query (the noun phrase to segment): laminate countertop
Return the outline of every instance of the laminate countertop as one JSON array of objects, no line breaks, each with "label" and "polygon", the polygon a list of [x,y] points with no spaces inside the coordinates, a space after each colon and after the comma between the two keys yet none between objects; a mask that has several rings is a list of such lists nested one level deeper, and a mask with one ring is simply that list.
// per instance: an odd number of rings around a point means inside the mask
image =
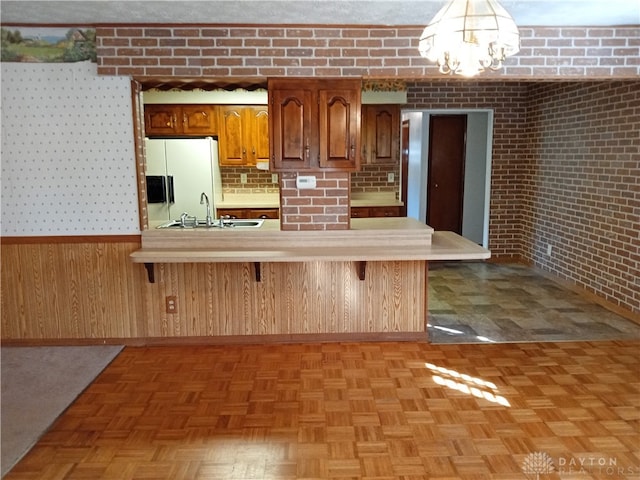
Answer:
[{"label": "laminate countertop", "polygon": [[142,234],[142,248],[130,254],[132,261],[136,263],[265,262],[350,261],[439,260],[484,259],[490,258],[490,251],[452,232],[434,232],[432,228],[414,219],[405,217],[375,218],[352,219],[350,230],[302,231],[280,231],[278,220],[266,220],[260,229],[210,228],[146,230]]}]

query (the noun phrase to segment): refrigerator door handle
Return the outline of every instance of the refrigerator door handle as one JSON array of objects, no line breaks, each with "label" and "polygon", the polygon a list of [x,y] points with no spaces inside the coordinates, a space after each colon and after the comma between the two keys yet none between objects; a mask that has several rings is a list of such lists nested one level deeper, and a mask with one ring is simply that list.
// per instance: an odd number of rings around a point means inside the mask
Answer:
[{"label": "refrigerator door handle", "polygon": [[168,175],[170,176],[167,176],[168,180],[168,191],[169,203],[171,204],[175,203],[174,188],[174,180],[172,175]]}]

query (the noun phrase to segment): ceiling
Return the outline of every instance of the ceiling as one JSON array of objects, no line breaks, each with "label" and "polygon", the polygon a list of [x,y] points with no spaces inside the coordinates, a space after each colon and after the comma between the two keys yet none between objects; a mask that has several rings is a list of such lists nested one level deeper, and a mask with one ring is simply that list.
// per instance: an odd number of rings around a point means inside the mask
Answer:
[{"label": "ceiling", "polygon": [[[19,24],[60,24],[85,25],[105,23],[224,24],[332,24],[355,25],[426,25],[444,4],[446,0],[360,0],[267,0],[261,1],[239,0],[217,0],[151,1],[127,0],[113,1],[1,0],[0,5],[0,20],[4,25]],[[640,0],[500,0],[519,26],[593,26],[640,25]]]}]

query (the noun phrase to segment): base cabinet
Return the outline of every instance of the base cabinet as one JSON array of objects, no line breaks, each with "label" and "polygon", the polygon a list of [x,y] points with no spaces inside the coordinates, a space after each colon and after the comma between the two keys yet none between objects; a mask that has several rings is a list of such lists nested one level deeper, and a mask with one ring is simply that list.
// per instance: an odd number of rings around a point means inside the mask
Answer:
[{"label": "base cabinet", "polygon": [[397,206],[376,206],[372,207],[351,207],[351,218],[364,218],[387,217],[397,217],[401,216],[401,207]]},{"label": "base cabinet", "polygon": [[229,216],[230,218],[243,219],[279,219],[279,208],[263,208],[241,209],[229,209],[223,208],[217,210],[218,217],[223,216]]}]

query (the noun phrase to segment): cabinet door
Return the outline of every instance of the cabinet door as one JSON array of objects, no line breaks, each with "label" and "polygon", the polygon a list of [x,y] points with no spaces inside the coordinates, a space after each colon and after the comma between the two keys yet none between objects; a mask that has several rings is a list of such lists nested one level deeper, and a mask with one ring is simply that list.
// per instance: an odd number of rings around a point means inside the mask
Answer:
[{"label": "cabinet door", "polygon": [[215,110],[211,106],[205,105],[183,105],[182,110],[183,134],[216,135],[216,125]]},{"label": "cabinet door", "polygon": [[270,132],[271,166],[273,170],[308,170],[311,165],[311,159],[317,156],[317,144],[312,137],[312,126],[313,112],[312,91],[305,89],[274,89],[270,93]]},{"label": "cabinet door", "polygon": [[250,209],[248,218],[255,219],[279,219],[279,209],[275,208],[263,208],[261,209]]},{"label": "cabinet door", "polygon": [[217,214],[218,218],[225,216],[235,219],[243,219],[247,218],[248,212],[246,209],[231,209],[223,208],[221,209],[217,209]]},{"label": "cabinet door", "polygon": [[234,166],[245,165],[247,154],[244,142],[244,124],[242,116],[242,107],[232,106],[219,106],[219,161],[220,165]]},{"label": "cabinet door", "polygon": [[320,141],[319,166],[324,169],[329,169],[354,171],[359,169],[360,106],[360,97],[359,92],[351,89],[342,89],[338,90],[320,89],[319,94],[319,135]]},{"label": "cabinet door", "polygon": [[400,216],[399,207],[393,206],[379,206],[377,207],[371,207],[369,210],[369,215],[372,217],[396,217]]},{"label": "cabinet door", "polygon": [[368,105],[363,108],[363,121],[365,125],[362,132],[367,136],[362,140],[365,145],[364,149],[364,157],[368,163],[389,164],[397,164],[399,160],[399,145],[400,117],[399,106],[395,105]]},{"label": "cabinet door", "polygon": [[257,162],[269,162],[269,119],[268,106],[262,107],[250,107],[246,108],[247,130],[248,139],[247,144],[250,150],[247,162],[251,165],[256,165]]},{"label": "cabinet door", "polygon": [[350,212],[351,210],[351,218],[368,218],[370,215],[369,208],[367,207],[351,207]]},{"label": "cabinet door", "polygon": [[161,135],[174,135],[182,133],[182,126],[180,114],[180,107],[175,105],[162,105],[153,104],[144,106],[145,130],[146,136]]}]

